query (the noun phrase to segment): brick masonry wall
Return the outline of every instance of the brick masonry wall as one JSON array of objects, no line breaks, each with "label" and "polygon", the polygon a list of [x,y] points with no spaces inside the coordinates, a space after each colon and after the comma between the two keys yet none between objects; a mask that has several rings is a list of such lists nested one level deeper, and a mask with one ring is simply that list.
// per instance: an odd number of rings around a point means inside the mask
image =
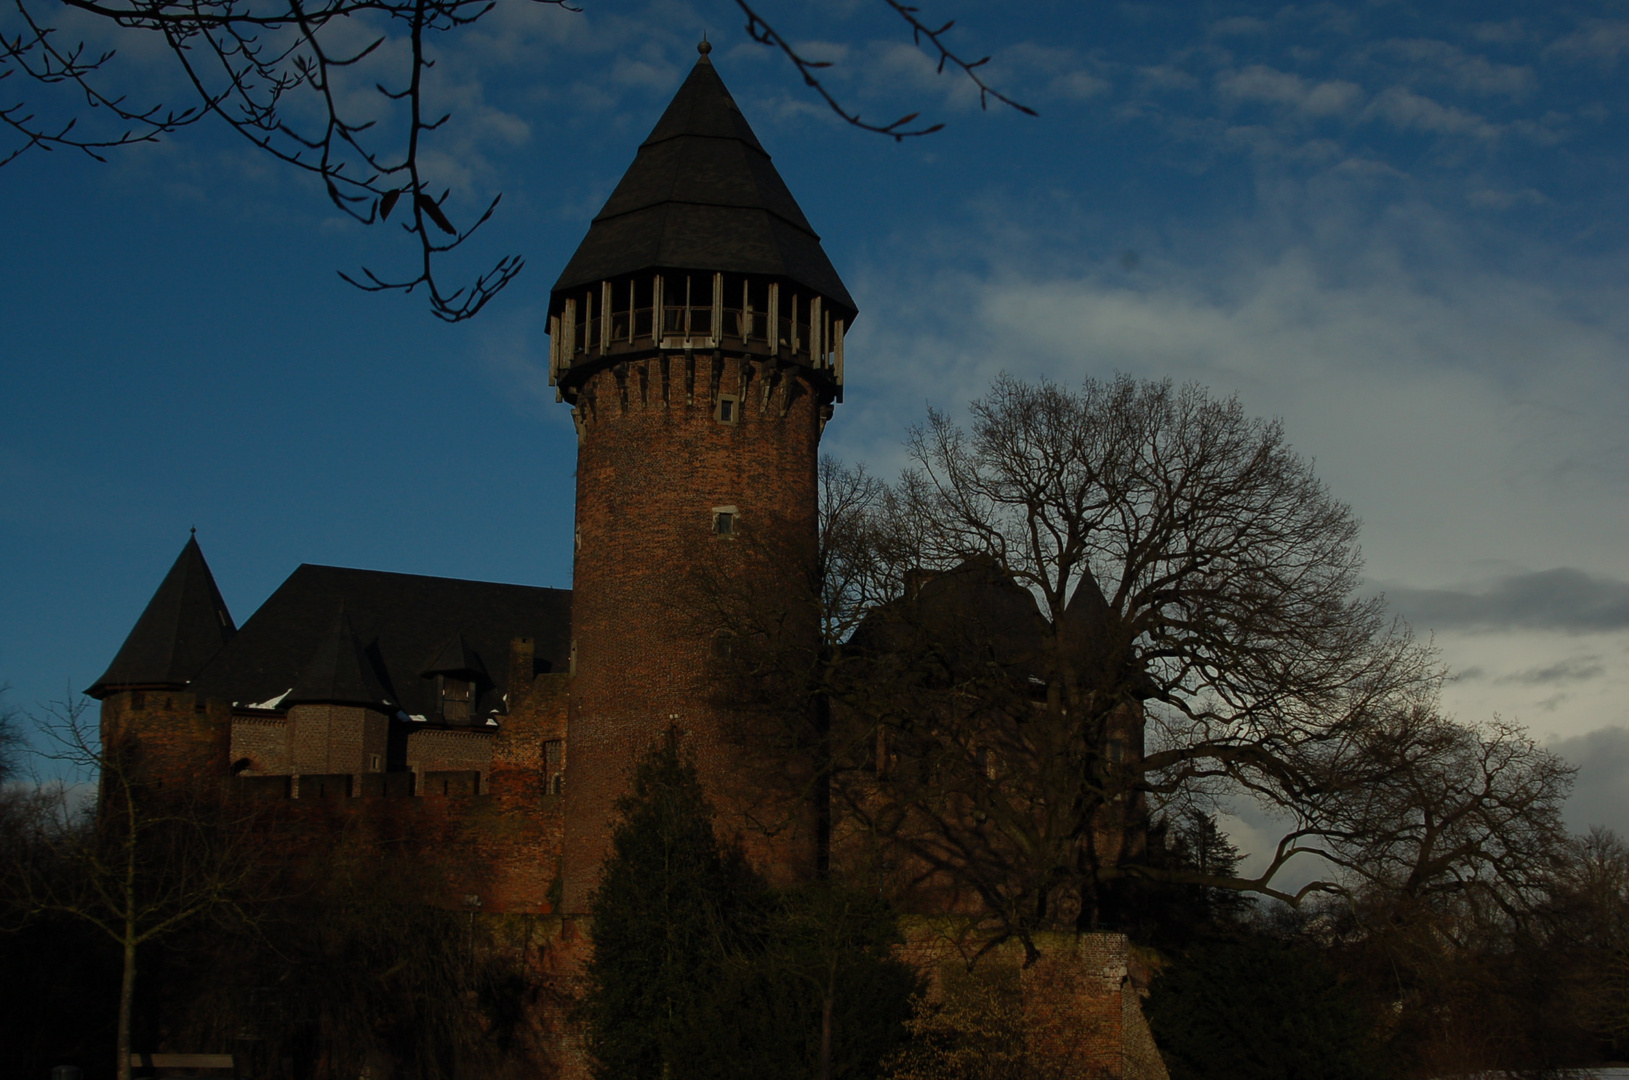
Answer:
[{"label": "brick masonry wall", "polygon": [[201,784],[209,793],[218,793],[228,775],[231,722],[230,705],[199,699],[190,693],[170,691],[129,691],[111,694],[101,704],[100,731],[104,748],[127,747],[132,755],[127,759],[138,774],[157,781],[171,789],[191,788]]},{"label": "brick masonry wall", "polygon": [[[696,597],[686,595],[701,567],[723,578],[762,575],[748,551],[778,551],[795,560],[812,556],[816,538],[816,479],[821,401],[798,370],[708,354],[668,354],[599,371],[583,382],[574,412],[580,432],[572,627],[574,655],[566,778],[565,911],[582,912],[606,851],[615,800],[626,790],[635,761],[671,728],[679,731],[718,807],[721,834],[739,837],[756,864],[783,882],[809,874],[814,866],[814,836],[808,817],[762,805],[724,738],[732,719],[713,699],[706,678],[714,628]],[[718,507],[732,507],[737,536],[716,535],[713,515]],[[719,394],[740,399],[737,423],[715,419]],[[799,571],[796,565],[770,568],[782,574]]]},{"label": "brick masonry wall", "polygon": [[407,738],[406,762],[409,769],[420,774],[429,772],[467,770],[480,772],[482,776],[481,791],[485,792],[488,786],[494,743],[498,733],[485,731],[432,728],[425,728],[409,731]]},{"label": "brick masonry wall", "polygon": [[[286,775],[292,772],[292,759],[290,754],[288,722],[284,716],[254,717],[237,715],[231,719],[230,756],[234,771],[242,775]],[[241,762],[248,763],[239,768]]]},{"label": "brick masonry wall", "polygon": [[389,719],[383,713],[359,707],[332,705],[295,705],[287,711],[291,771],[297,774],[358,774],[379,770],[371,768],[371,758],[377,755],[383,767]]}]

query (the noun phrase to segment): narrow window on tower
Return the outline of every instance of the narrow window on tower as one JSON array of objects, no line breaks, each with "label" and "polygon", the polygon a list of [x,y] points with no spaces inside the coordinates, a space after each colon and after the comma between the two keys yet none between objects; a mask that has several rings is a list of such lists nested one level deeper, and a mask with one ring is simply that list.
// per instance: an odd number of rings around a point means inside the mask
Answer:
[{"label": "narrow window on tower", "polygon": [[713,522],[713,532],[720,536],[731,536],[736,533],[738,525],[738,509],[733,506],[719,506],[712,509]]},{"label": "narrow window on tower", "polygon": [[719,395],[715,407],[714,416],[717,421],[724,424],[733,425],[738,422],[739,412],[739,398],[735,395]]},{"label": "narrow window on tower", "polygon": [[564,740],[543,740],[542,746],[543,768],[546,794],[555,795],[563,794],[563,774]]}]

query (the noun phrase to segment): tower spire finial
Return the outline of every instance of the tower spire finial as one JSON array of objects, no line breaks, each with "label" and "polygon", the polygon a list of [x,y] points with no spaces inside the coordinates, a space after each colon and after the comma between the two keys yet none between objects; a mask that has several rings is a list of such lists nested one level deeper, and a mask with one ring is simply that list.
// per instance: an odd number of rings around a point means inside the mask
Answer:
[{"label": "tower spire finial", "polygon": [[698,53],[704,57],[708,55],[713,48],[707,38],[704,30],[703,39],[698,43],[697,48]]}]

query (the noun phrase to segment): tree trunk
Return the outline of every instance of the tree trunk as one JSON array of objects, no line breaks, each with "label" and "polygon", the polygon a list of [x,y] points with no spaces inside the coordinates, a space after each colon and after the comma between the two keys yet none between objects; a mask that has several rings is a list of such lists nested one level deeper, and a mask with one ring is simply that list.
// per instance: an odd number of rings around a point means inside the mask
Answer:
[{"label": "tree trunk", "polygon": [[126,931],[123,944],[123,966],[121,982],[116,1043],[116,1080],[131,1080],[131,1025],[133,1002],[133,990],[136,972],[136,947],[134,927],[127,918]]},{"label": "tree trunk", "polygon": [[829,987],[822,1001],[822,1024],[819,1080],[831,1080],[831,1064],[833,1025],[834,997],[833,992]]}]

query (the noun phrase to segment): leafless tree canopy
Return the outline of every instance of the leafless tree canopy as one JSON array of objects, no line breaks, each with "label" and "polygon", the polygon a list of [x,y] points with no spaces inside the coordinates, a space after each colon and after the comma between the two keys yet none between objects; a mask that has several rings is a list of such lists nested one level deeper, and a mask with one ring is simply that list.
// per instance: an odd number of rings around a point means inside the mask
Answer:
[{"label": "leafless tree canopy", "polygon": [[96,803],[80,807],[63,784],[38,789],[28,813],[15,822],[18,834],[8,838],[15,853],[0,869],[0,895],[12,917],[59,916],[85,923],[120,950],[122,966],[116,1049],[116,1075],[124,1080],[130,1076],[131,1028],[139,947],[201,920],[238,921],[262,867],[245,821],[227,812],[207,787],[173,786],[162,790],[147,774],[138,747],[128,739],[104,741],[87,718],[85,702],[73,702],[57,708],[41,726],[41,736],[51,748],[46,754],[98,783]]},{"label": "leafless tree canopy", "polygon": [[[1432,653],[1386,614],[1382,599],[1361,597],[1357,521],[1285,442],[1282,429],[1196,387],[1121,378],[1069,387],[1003,378],[972,407],[966,427],[935,411],[909,439],[914,465],[895,486],[828,462],[823,471],[822,550],[810,582],[826,637],[817,663],[777,637],[788,621],[766,597],[736,597],[713,617],[739,630],[732,665],[749,676],[768,707],[808,727],[807,745],[820,747],[837,830],[832,857],[869,849],[909,888],[943,891],[949,904],[981,913],[990,942],[1048,927],[1111,922],[1142,881],[1241,889],[1287,900],[1381,883],[1420,899],[1470,890],[1512,910],[1526,902],[1561,837],[1558,813],[1571,773],[1509,724],[1466,728],[1435,711],[1440,675]],[[1176,867],[1147,851],[1147,821],[1156,809],[1214,805],[1218,798],[1252,799],[1290,822],[1265,872],[1249,878]],[[1279,886],[1285,866],[1321,856],[1329,873],[1293,891]]]},{"label": "leafless tree canopy", "polygon": [[[501,196],[467,219],[457,220],[447,207],[449,190],[436,191],[425,170],[432,141],[452,117],[435,102],[429,79],[437,40],[473,26],[493,9],[494,0],[60,0],[9,0],[10,17],[0,16],[0,124],[13,138],[0,146],[0,166],[31,150],[74,149],[98,159],[121,145],[155,141],[213,115],[281,163],[320,179],[332,205],[359,223],[399,226],[415,249],[409,269],[385,274],[367,268],[341,277],[365,291],[425,291],[434,315],[451,322],[472,317],[522,270],[523,257],[508,254],[464,285],[446,286],[437,268],[492,217]],[[172,57],[192,91],[186,103],[151,102],[135,87],[121,85],[110,52],[90,47],[71,30],[85,18],[154,36]],[[932,133],[943,125],[919,122],[917,114],[875,123],[836,99],[819,75],[830,64],[803,56],[752,4],[736,0],[751,39],[781,51],[810,89],[851,125],[899,139]],[[1032,113],[985,82],[980,70],[989,58],[968,60],[951,49],[946,36],[953,24],[923,23],[918,8],[893,0],[882,0],[906,25],[916,43],[938,62],[973,81],[982,99]],[[577,10],[571,0],[510,0]]]}]

